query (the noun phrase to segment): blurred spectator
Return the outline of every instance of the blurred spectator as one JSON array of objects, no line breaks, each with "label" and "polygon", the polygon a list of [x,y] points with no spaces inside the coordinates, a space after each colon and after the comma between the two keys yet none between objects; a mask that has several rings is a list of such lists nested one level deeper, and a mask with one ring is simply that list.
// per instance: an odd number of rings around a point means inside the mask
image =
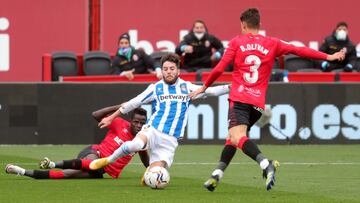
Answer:
[{"label": "blurred spectator", "polygon": [[134,74],[141,74],[154,73],[159,79],[162,78],[161,71],[160,67],[154,67],[154,60],[141,49],[136,49],[130,45],[130,37],[128,33],[123,33],[119,38],[118,45],[119,47],[113,60],[112,61],[112,65],[114,69],[114,74],[124,76],[131,80],[134,78]]},{"label": "blurred spectator", "polygon": [[193,25],[192,29],[189,34],[187,34],[177,47],[175,51],[179,55],[184,56],[183,67],[186,71],[191,72],[195,71],[201,68],[211,68],[214,61],[219,61],[223,53],[224,49],[222,42],[214,36],[209,34],[206,26],[204,22],[200,20],[196,20]]},{"label": "blurred spectator", "polygon": [[332,34],[324,39],[324,41],[320,48],[320,52],[321,51],[328,54],[332,54],[341,50],[345,51],[345,59],[342,61],[332,61],[334,62],[322,61],[321,64],[321,69],[326,72],[328,72],[337,69],[342,69],[346,72],[351,72],[355,68],[356,60],[356,50],[354,44],[350,40],[348,36],[348,26],[346,22],[339,22],[336,27],[336,28]]}]

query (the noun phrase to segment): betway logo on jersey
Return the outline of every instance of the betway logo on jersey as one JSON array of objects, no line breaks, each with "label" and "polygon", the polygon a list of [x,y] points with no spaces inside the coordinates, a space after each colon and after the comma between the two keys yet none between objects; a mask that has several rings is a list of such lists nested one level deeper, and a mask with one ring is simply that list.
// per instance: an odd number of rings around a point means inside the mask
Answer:
[{"label": "betway logo on jersey", "polygon": [[189,100],[189,99],[188,95],[176,94],[170,94],[168,95],[160,95],[159,98],[160,102],[169,101],[178,101],[185,102]]},{"label": "betway logo on jersey", "polygon": [[246,44],[246,46],[241,45],[240,48],[243,51],[241,52],[256,50],[264,54],[265,55],[267,55],[269,52],[270,51],[262,46],[263,45],[257,44]]}]

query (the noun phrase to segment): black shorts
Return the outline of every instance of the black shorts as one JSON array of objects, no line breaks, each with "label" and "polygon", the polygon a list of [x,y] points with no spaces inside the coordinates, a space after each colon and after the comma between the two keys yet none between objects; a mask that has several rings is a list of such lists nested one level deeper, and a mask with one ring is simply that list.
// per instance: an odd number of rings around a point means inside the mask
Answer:
[{"label": "black shorts", "polygon": [[[89,146],[85,147],[82,151],[80,151],[77,157],[77,159],[82,159],[86,157],[87,155],[91,154],[95,154],[100,158],[97,151],[96,150],[91,147],[93,146]],[[93,178],[103,178],[103,175],[105,172],[103,168],[93,171],[89,171],[90,176]]]},{"label": "black shorts", "polygon": [[230,101],[229,99],[229,108],[228,117],[229,121],[228,128],[229,129],[235,126],[242,125],[247,125],[248,127],[248,131],[250,131],[250,129],[258,120],[261,117],[262,113],[262,109],[261,109],[250,104],[245,104],[245,103]]}]

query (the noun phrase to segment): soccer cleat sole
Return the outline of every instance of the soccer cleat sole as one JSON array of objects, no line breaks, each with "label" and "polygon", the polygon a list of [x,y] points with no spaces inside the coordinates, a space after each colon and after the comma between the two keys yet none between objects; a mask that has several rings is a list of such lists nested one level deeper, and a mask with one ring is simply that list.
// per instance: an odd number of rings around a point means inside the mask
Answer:
[{"label": "soccer cleat sole", "polygon": [[90,169],[93,170],[97,170],[102,168],[108,165],[109,165],[110,162],[109,162],[107,158],[100,158],[102,159],[97,159],[92,161],[89,166]]},{"label": "soccer cleat sole", "polygon": [[211,178],[205,182],[203,186],[208,190],[212,192],[214,191],[218,184],[218,181],[216,179],[212,178]]},{"label": "soccer cleat sole", "polygon": [[8,174],[12,174],[21,175],[20,172],[21,174],[21,170],[22,168],[18,166],[11,164],[7,164],[5,168],[5,172]]},{"label": "soccer cleat sole", "polygon": [[40,161],[39,166],[40,169],[49,169],[50,159],[48,157],[44,157],[44,159]]},{"label": "soccer cleat sole", "polygon": [[280,165],[279,161],[275,160],[273,161],[272,162],[272,163],[275,169],[274,171],[267,174],[266,183],[266,190],[270,191],[269,190],[275,185],[275,173],[277,169],[278,169]]},{"label": "soccer cleat sole", "polygon": [[13,164],[7,164],[5,168],[5,172],[8,174],[10,174],[9,170],[12,165]]}]

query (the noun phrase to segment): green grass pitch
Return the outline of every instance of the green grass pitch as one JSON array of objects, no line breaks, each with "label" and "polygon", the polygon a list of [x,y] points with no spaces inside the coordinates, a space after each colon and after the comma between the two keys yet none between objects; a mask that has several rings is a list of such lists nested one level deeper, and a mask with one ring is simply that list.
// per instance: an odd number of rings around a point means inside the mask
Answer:
[{"label": "green grass pitch", "polygon": [[136,155],[132,163],[125,168],[120,179],[111,179],[108,175],[105,179],[89,180],[35,180],[30,178],[6,174],[4,168],[7,163],[16,163],[25,168],[34,169],[38,167],[37,163],[42,157],[47,156],[53,160],[72,159],[85,146],[75,145],[53,146],[35,146],[19,145],[17,146],[0,146],[0,160],[2,168],[0,174],[0,202],[360,202],[360,145],[263,145],[259,147],[270,158],[275,158],[279,160],[281,165],[276,177],[277,181],[272,191],[265,191],[265,182],[261,176],[261,171],[255,163],[238,150],[233,160],[233,164],[229,166],[222,181],[215,192],[209,192],[203,188],[202,184],[209,176],[217,162],[222,148],[222,145],[183,145],[179,146],[175,158],[174,164],[170,170],[171,180],[167,188],[163,190],[154,190],[140,185],[140,177],[145,170]]}]

